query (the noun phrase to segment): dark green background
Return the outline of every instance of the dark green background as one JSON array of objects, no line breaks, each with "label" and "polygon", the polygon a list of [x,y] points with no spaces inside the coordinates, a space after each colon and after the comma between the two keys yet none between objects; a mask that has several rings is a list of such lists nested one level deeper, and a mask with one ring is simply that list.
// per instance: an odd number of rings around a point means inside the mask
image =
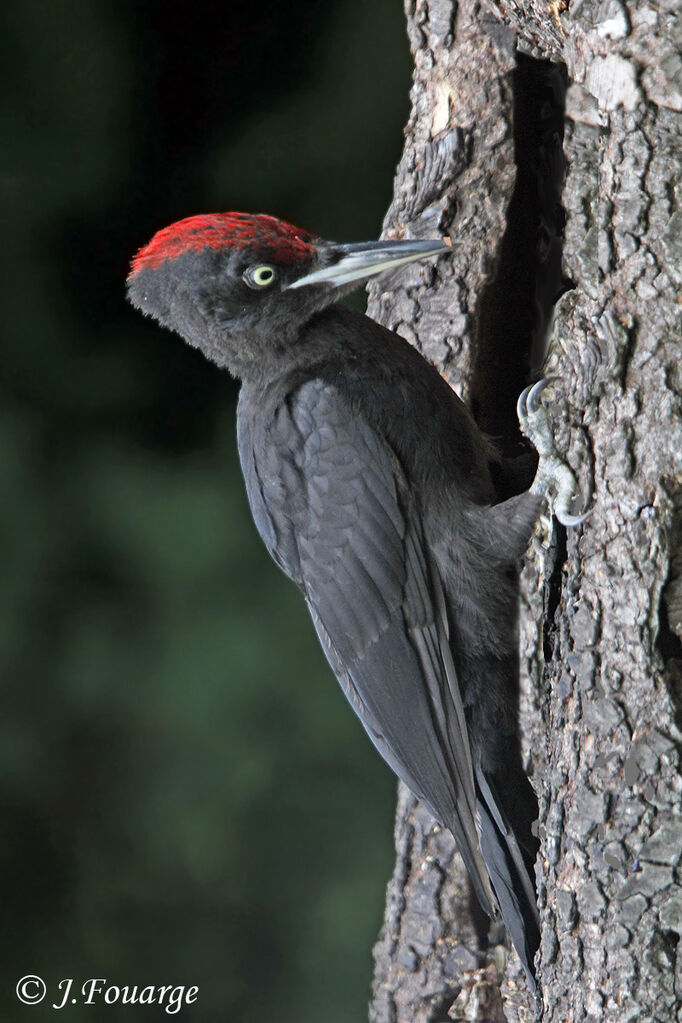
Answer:
[{"label": "dark green background", "polygon": [[[105,977],[110,984],[198,984],[199,1002],[175,1019],[345,1023],[365,1019],[371,956],[392,859],[393,781],[361,731],[323,660],[299,595],[269,560],[250,521],[235,453],[233,383],[180,341],[143,319],[124,303],[124,281],[131,254],[161,226],[195,212],[240,209],[275,213],[328,237],[355,241],[376,236],[388,201],[408,103],[409,54],[398,0],[312,0],[173,4],[114,0],[4,4],[2,158],[4,325],[0,443],[2,484],[1,640],[3,687],[0,752],[3,1020],[168,1018],[158,1008],[96,1007],[50,1011],[59,979]],[[43,1006],[21,1007],[14,996],[16,980],[28,973],[42,974],[51,990]]]}]

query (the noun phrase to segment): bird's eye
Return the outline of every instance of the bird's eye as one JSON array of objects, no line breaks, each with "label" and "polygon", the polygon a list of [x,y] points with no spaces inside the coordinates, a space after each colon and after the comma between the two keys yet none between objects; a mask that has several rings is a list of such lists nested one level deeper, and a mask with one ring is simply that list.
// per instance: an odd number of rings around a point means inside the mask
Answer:
[{"label": "bird's eye", "polygon": [[244,272],[243,277],[244,281],[252,288],[261,288],[269,286],[274,282],[276,274],[274,268],[269,265],[259,265],[250,267]]}]

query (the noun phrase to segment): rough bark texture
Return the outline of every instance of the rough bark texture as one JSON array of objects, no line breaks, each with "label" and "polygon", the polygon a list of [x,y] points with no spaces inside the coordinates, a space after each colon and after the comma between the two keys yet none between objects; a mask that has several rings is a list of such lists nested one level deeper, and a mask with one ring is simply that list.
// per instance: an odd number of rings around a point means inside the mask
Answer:
[{"label": "rough bark texture", "polygon": [[481,423],[510,454],[518,443],[512,401],[540,359],[549,309],[562,292],[560,191],[564,174],[564,270],[574,285],[558,302],[546,363],[557,379],[552,412],[558,443],[577,472],[586,498],[592,495],[592,515],[579,531],[545,528],[532,544],[523,573],[521,638],[523,727],[532,778],[540,798],[541,851],[537,869],[543,936],[538,962],[541,999],[533,1006],[515,956],[510,952],[499,987],[500,957],[480,957],[487,927],[472,904],[454,843],[404,791],[400,793],[396,826],[397,867],[389,886],[385,922],[377,947],[371,1019],[376,1023],[531,1020],[537,1012],[545,1023],[682,1021],[682,831],[679,727],[682,719],[682,385],[679,296],[682,259],[682,214],[679,209],[680,59],[675,46],[674,5],[585,0],[494,0],[457,5],[450,0],[407,0],[408,27],[415,58],[413,107],[386,233],[420,236],[448,230],[462,241],[451,266],[402,274],[398,291],[371,289],[370,313],[411,339],[472,405]]}]

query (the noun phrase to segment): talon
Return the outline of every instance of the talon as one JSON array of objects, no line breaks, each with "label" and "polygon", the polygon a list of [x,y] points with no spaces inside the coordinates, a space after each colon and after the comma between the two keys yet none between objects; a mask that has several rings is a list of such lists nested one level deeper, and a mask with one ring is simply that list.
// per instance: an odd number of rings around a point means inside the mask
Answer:
[{"label": "talon", "polygon": [[535,414],[539,410],[540,404],[540,396],[548,386],[554,382],[555,377],[544,377],[535,383],[528,386],[522,391],[517,400],[516,411],[521,424],[530,416]]},{"label": "talon", "polygon": [[534,385],[529,385],[521,392],[517,400],[516,409],[518,419],[521,423],[527,416],[527,409],[526,400]]},{"label": "talon", "polygon": [[552,382],[553,378],[543,377],[533,385],[529,390],[526,399],[526,406],[529,413],[534,414],[538,410],[540,402],[539,401],[540,396],[547,386]]},{"label": "talon", "polygon": [[590,510],[582,514],[577,516],[567,512],[560,508],[555,507],[554,512],[555,516],[560,523],[567,528],[576,527],[580,525],[590,516],[591,512]]}]

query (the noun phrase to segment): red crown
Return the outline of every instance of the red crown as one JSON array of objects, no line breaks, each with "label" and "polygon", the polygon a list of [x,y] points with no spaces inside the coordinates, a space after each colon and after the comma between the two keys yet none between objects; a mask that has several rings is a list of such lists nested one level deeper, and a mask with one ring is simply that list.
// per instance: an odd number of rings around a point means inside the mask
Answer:
[{"label": "red crown", "polygon": [[316,237],[301,229],[268,215],[227,212],[228,213],[198,215],[183,219],[157,232],[149,243],[139,250],[133,260],[129,278],[146,268],[155,269],[167,260],[172,260],[189,251],[199,251],[207,247],[214,249],[228,248],[265,250],[271,258],[283,263],[291,263],[309,258],[313,254]]}]

